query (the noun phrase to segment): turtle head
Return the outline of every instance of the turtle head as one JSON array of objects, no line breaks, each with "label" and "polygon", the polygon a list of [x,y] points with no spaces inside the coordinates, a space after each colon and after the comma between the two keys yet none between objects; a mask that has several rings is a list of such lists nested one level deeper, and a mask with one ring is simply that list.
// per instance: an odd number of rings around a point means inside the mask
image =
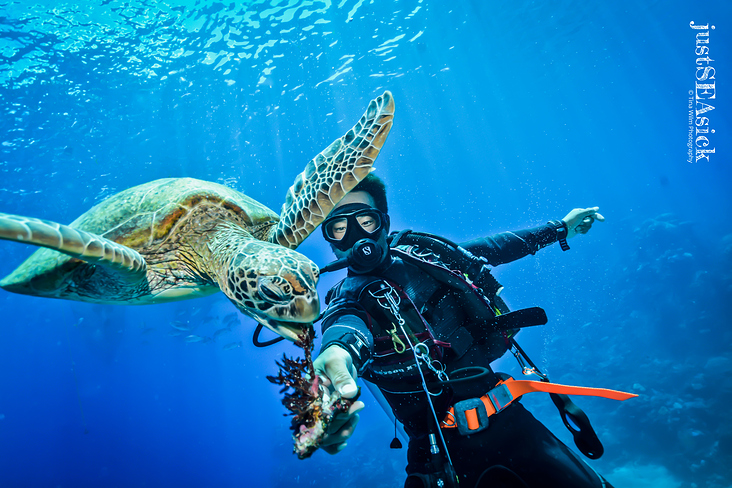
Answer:
[{"label": "turtle head", "polygon": [[259,323],[287,339],[294,341],[310,328],[319,315],[319,300],[316,288],[319,276],[319,268],[310,260],[300,253],[275,244],[256,240],[251,240],[238,248],[236,253],[229,262],[225,280],[221,280],[220,284],[224,292],[239,310],[255,319]]}]

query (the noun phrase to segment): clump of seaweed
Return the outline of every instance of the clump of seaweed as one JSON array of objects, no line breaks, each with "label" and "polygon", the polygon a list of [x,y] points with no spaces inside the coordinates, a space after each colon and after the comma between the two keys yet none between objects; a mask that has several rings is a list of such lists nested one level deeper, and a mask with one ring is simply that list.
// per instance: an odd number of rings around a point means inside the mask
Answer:
[{"label": "clump of seaweed", "polygon": [[337,392],[329,393],[322,383],[321,379],[315,374],[312,358],[313,340],[315,336],[311,333],[299,335],[299,340],[294,343],[305,351],[305,359],[283,357],[282,362],[277,362],[280,373],[276,376],[267,376],[268,381],[283,386],[279,393],[285,393],[282,403],[290,413],[284,415],[293,415],[291,426],[293,433],[294,447],[293,451],[301,460],[309,457],[317,450],[326,434],[328,426],[336,413],[341,412],[346,412],[357,398],[350,399],[342,398]]}]

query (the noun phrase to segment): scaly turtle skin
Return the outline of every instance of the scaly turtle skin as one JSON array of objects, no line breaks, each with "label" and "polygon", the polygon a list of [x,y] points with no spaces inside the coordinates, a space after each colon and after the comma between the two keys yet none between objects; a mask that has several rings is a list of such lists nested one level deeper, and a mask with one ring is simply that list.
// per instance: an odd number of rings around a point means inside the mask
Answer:
[{"label": "scaly turtle skin", "polygon": [[365,113],[355,126],[309,162],[290,189],[279,216],[265,206],[234,190],[219,184],[188,178],[173,178],[157,180],[125,190],[96,205],[69,225],[0,213],[0,238],[44,247],[38,250],[0,283],[5,290],[35,296],[111,304],[150,304],[205,296],[221,290],[244,313],[286,338],[295,340],[319,315],[319,303],[316,288],[320,270],[313,262],[294,250],[327,216],[337,203],[368,174],[391,128],[394,111],[393,98],[388,91],[370,103]]}]

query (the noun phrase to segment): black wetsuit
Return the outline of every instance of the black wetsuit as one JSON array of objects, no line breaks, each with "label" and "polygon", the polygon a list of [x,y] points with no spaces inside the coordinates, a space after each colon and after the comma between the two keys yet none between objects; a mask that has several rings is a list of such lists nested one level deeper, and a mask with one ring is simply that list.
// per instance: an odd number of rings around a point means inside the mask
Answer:
[{"label": "black wetsuit", "polygon": [[[432,328],[433,340],[445,342],[447,316],[462,312],[460,303],[447,299],[433,300],[441,285],[419,267],[392,255],[388,261],[369,276],[351,274],[333,288],[328,297],[329,305],[322,322],[323,338],[321,350],[336,344],[348,350],[361,377],[378,387],[409,435],[408,466],[408,485],[416,481],[415,474],[428,474],[435,471],[435,465],[429,450],[428,432],[436,433],[435,423],[415,368],[411,351],[401,354],[402,363],[395,362],[394,353],[387,359],[379,353],[385,342],[391,345],[391,338],[377,322],[385,321],[364,290],[365,284],[383,279],[401,288],[417,310],[423,311]],[[515,401],[504,410],[490,418],[489,428],[465,437],[455,429],[442,429],[461,487],[601,487],[606,482],[527,411],[519,402]],[[466,351],[459,355],[448,352],[441,359],[448,373],[467,366],[483,366],[491,372],[479,382],[460,389],[446,388],[433,401],[439,419],[444,419],[447,409],[457,401],[481,396],[497,382],[498,378],[490,369],[490,363],[505,352],[504,339],[498,336],[489,340],[477,341]],[[497,266],[534,253],[557,240],[556,226],[550,225],[473,240],[460,245],[477,256],[485,257],[490,265]]]}]

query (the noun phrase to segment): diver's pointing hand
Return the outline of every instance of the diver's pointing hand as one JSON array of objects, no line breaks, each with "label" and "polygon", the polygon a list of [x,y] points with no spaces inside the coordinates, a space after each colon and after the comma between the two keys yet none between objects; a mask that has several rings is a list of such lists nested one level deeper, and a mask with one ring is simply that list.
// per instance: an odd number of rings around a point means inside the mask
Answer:
[{"label": "diver's pointing hand", "polygon": [[592,207],[590,208],[575,208],[562,219],[567,224],[568,233],[567,238],[575,237],[578,234],[586,234],[590,229],[595,220],[602,222],[606,220],[599,212],[598,214],[599,207]]}]

